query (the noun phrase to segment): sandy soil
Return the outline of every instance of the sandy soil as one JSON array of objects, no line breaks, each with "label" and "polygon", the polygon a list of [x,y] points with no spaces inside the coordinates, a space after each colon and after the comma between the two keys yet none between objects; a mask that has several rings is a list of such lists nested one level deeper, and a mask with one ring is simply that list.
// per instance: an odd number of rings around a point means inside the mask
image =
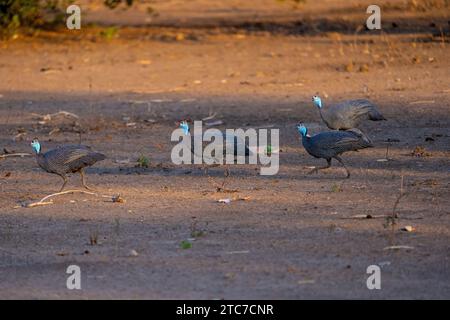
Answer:
[{"label": "sandy soil", "polygon": [[[412,8],[387,6],[384,33],[356,29],[365,19],[365,1],[354,1],[346,6],[337,1],[312,2],[293,10],[291,4],[265,0],[259,9],[234,2],[197,1],[177,6],[175,1],[154,4],[159,16],[148,20],[140,6],[121,15],[93,6],[87,15],[99,24],[79,31],[42,32],[38,35],[0,43],[0,147],[14,152],[31,152],[29,142],[37,135],[46,149],[81,140],[109,157],[88,170],[88,182],[103,194],[121,194],[126,203],[114,203],[106,198],[76,194],[57,197],[52,205],[25,209],[21,204],[60,190],[61,179],[40,170],[32,157],[0,160],[0,298],[181,298],[185,299],[418,298],[450,298],[450,124],[448,10],[417,11]],[[222,182],[224,168],[211,168],[209,180],[198,167],[172,165],[170,135],[178,119],[201,119],[215,113],[223,128],[280,128],[280,173],[275,176],[258,176],[254,166],[233,166],[226,185],[237,193],[216,192],[213,181]],[[310,125],[313,133],[326,130],[310,100],[314,93],[322,94],[326,105],[348,98],[370,98],[389,121],[365,123],[361,128],[369,134],[377,147],[344,155],[353,177],[344,180],[344,170],[337,165],[317,175],[308,175],[308,167],[324,163],[305,153],[294,126],[300,120]],[[66,268],[73,263],[82,267],[82,290],[66,290]],[[382,290],[368,290],[366,268],[374,263],[382,266]],[[113,40],[100,35],[103,23],[118,22],[129,24],[124,15],[136,26],[121,27]],[[76,113],[81,119],[57,118],[42,122],[40,116],[61,110]],[[393,228],[385,226],[400,192],[402,177],[404,194],[397,207],[398,218]],[[135,168],[141,154],[151,159],[149,168]],[[216,203],[221,198],[248,199],[227,204]],[[181,242],[193,238],[191,249],[181,249]],[[384,250],[390,245],[408,246],[412,249]],[[79,177],[70,179],[71,187],[79,187]],[[425,150],[416,157],[411,154],[417,146]],[[414,226],[414,232],[400,231],[403,226]],[[389,161],[376,161],[384,158],[389,145]],[[373,219],[354,218],[363,215]]]}]

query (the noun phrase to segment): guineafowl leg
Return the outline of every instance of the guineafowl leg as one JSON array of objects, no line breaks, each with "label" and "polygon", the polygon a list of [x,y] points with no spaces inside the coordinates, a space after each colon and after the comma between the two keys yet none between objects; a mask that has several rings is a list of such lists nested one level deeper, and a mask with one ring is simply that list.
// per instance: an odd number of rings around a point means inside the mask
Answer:
[{"label": "guineafowl leg", "polygon": [[307,174],[318,173],[319,170],[321,170],[329,168],[331,165],[331,159],[326,159],[327,161],[327,165],[322,167],[316,167]]},{"label": "guineafowl leg", "polygon": [[227,178],[231,175],[230,174],[229,166],[226,166],[224,174],[225,178]]},{"label": "guineafowl leg", "polygon": [[84,171],[82,168],[79,172],[80,172],[82,185],[88,190],[92,190],[91,188],[86,185]]},{"label": "guineafowl leg", "polygon": [[208,175],[209,171],[208,173],[208,166],[207,165],[203,165],[203,171],[204,175]]},{"label": "guineafowl leg", "polygon": [[346,179],[347,178],[350,178],[350,173],[346,166],[345,165],[343,161],[339,156],[335,156],[334,158],[339,161],[346,171],[347,175]]},{"label": "guineafowl leg", "polygon": [[62,192],[64,189],[67,183],[67,177],[63,175],[61,175],[61,177],[63,180],[64,181],[62,186],[59,192]]},{"label": "guineafowl leg", "polygon": [[230,172],[228,164],[227,166],[226,164],[224,174],[224,178],[220,189],[223,190],[225,190],[225,185],[227,181],[227,179],[230,175]]}]

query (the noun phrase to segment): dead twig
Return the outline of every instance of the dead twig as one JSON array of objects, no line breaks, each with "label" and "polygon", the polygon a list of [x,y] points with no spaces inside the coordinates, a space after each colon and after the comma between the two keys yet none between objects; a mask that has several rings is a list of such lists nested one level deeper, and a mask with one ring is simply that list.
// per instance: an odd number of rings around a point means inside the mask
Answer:
[{"label": "dead twig", "polygon": [[0,159],[11,157],[19,157],[32,156],[32,154],[28,153],[13,153],[11,154],[6,154],[0,155]]},{"label": "dead twig", "polygon": [[370,219],[385,218],[389,216],[387,215],[378,215],[362,214],[359,214],[348,217],[341,217],[341,219],[355,219],[359,220],[364,219]]},{"label": "dead twig", "polygon": [[53,204],[53,200],[47,201],[45,200],[61,195],[77,193],[80,193],[92,195],[99,196],[103,198],[109,198],[114,202],[121,202],[113,200],[117,198],[117,196],[103,195],[93,192],[82,190],[66,190],[68,191],[64,191],[56,193],[51,194],[46,196],[40,200],[36,202],[32,202],[25,205],[25,207],[30,208],[38,206],[48,205]]},{"label": "dead twig", "polygon": [[[359,214],[348,217],[342,217],[339,219],[354,219],[358,220],[375,219],[392,217],[392,215],[378,215],[362,214]],[[402,217],[403,220],[419,220],[423,219],[423,217]]]},{"label": "dead twig", "polygon": [[394,204],[391,215],[387,215],[386,218],[385,225],[384,225],[387,229],[390,225],[391,229],[390,236],[390,240],[391,246],[394,245],[395,231],[395,227],[397,224],[398,215],[396,214],[397,207],[401,199],[405,196],[404,187],[404,177],[402,172],[401,177],[401,183],[399,195],[397,197],[394,203]]},{"label": "dead twig", "polygon": [[51,121],[53,117],[62,116],[67,117],[71,117],[77,119],[79,119],[79,116],[73,113],[65,111],[60,111],[55,113],[42,115],[40,114],[33,113],[32,115],[39,117],[44,121]]},{"label": "dead twig", "polygon": [[202,118],[202,121],[212,120],[213,119],[217,116],[217,112],[211,113],[210,111],[209,116]]},{"label": "dead twig", "polygon": [[240,191],[236,189],[231,189],[225,188],[228,176],[226,175],[223,179],[222,183],[220,184],[215,181],[214,180],[211,176],[208,175],[208,181],[216,188],[216,192],[229,193],[236,193]]},{"label": "dead twig", "polygon": [[411,246],[402,245],[398,245],[396,246],[389,246],[384,248],[383,250],[397,250],[402,249],[411,250],[415,248]]}]

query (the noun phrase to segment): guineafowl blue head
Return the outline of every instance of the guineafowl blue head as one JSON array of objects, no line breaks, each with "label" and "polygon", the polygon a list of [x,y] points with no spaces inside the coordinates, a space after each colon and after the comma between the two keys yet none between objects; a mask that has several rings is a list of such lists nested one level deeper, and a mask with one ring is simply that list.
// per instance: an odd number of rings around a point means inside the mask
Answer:
[{"label": "guineafowl blue head", "polygon": [[31,143],[31,146],[36,154],[39,154],[41,150],[41,147],[39,142],[38,139],[33,139]]},{"label": "guineafowl blue head", "polygon": [[312,98],[313,103],[316,107],[321,108],[322,108],[322,103],[321,99],[318,95],[314,95]]},{"label": "guineafowl blue head", "polygon": [[299,132],[302,136],[307,136],[307,128],[301,123],[296,126],[296,127]]},{"label": "guineafowl blue head", "polygon": [[190,130],[189,127],[188,122],[186,121],[181,121],[179,127],[183,130],[186,135],[188,135]]}]

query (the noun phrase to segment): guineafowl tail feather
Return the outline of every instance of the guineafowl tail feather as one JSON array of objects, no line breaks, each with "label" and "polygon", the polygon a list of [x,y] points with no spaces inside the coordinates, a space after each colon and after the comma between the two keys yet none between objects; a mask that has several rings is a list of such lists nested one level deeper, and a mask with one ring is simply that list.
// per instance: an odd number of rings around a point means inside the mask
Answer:
[{"label": "guineafowl tail feather", "polygon": [[380,121],[387,120],[384,116],[377,111],[373,112],[370,112],[369,115],[369,119],[373,121]]},{"label": "guineafowl tail feather", "polygon": [[367,148],[372,147],[374,146],[372,142],[368,136],[360,130],[356,128],[353,128],[346,131],[354,133],[360,140],[360,147],[363,148]]},{"label": "guineafowl tail feather", "polygon": [[369,112],[369,119],[373,121],[378,121],[387,120],[376,108],[376,107],[372,105]]},{"label": "guineafowl tail feather", "polygon": [[104,154],[97,152],[93,152],[89,155],[97,162],[97,161],[101,161],[107,158],[106,157]]}]

